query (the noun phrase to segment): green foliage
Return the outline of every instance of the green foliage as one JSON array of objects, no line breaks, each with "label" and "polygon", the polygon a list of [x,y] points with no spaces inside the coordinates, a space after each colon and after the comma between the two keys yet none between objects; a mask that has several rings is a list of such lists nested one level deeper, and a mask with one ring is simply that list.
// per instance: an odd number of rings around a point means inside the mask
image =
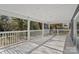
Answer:
[{"label": "green foliage", "polygon": [[30,28],[32,30],[38,30],[42,29],[42,24],[38,22],[31,21]]},{"label": "green foliage", "polygon": [[52,29],[63,29],[63,27],[64,29],[63,24],[59,23],[61,24],[51,24],[50,27]]},{"label": "green foliage", "polygon": [[10,17],[2,15],[0,17],[0,31],[3,31],[1,30],[6,31],[10,31],[23,30],[27,30],[27,20],[22,19],[14,17]]},{"label": "green foliage", "polygon": [[4,15],[1,15],[0,18],[0,27],[1,25],[0,30],[3,31],[1,30],[5,31],[3,30],[7,31],[8,29],[8,23],[9,17]]},{"label": "green foliage", "polygon": [[23,30],[23,20],[22,19],[13,17],[12,20],[12,22],[11,23],[15,31],[16,30]]},{"label": "green foliage", "polygon": [[23,27],[23,29],[27,30],[27,26],[28,28],[27,23],[27,22],[28,21],[24,20]]},{"label": "green foliage", "polygon": [[[15,17],[11,17],[3,15],[1,15],[0,18],[0,31],[12,31],[23,30],[27,30],[27,20]],[[33,30],[38,30],[42,29],[42,23],[31,21],[30,25],[30,29]]]},{"label": "green foliage", "polygon": [[12,19],[11,23],[12,29],[17,30],[27,30],[27,20],[22,19],[14,17],[12,17]]},{"label": "green foliage", "polygon": [[3,24],[0,18],[0,31],[4,30],[3,29],[2,23]]}]

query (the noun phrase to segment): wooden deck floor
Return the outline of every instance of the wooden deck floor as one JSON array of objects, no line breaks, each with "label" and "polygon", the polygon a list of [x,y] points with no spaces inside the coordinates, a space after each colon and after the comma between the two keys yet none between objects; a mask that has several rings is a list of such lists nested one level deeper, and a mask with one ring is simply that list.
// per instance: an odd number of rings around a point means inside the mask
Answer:
[{"label": "wooden deck floor", "polygon": [[62,54],[64,50],[65,41],[66,39],[66,35],[61,36],[57,35],[59,36],[45,36],[44,39],[42,39],[39,37],[37,37],[28,41],[23,42],[19,44],[12,46],[2,49],[0,49],[0,54]]}]

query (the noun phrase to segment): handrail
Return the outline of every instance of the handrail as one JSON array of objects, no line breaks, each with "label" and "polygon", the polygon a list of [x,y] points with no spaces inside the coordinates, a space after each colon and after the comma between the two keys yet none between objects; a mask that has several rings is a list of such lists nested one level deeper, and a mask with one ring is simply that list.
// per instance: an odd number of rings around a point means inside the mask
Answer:
[{"label": "handrail", "polygon": [[27,30],[23,30],[21,31],[6,31],[0,32],[0,34],[3,33],[10,33],[21,32],[27,32]]}]

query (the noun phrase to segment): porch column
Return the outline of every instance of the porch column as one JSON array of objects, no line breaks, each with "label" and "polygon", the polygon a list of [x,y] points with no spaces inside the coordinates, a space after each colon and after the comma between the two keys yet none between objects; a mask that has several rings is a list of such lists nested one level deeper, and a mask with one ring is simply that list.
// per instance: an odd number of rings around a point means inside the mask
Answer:
[{"label": "porch column", "polygon": [[42,23],[42,39],[44,39],[44,23]]},{"label": "porch column", "polygon": [[28,30],[27,28],[28,32],[28,40],[30,40],[30,20],[28,20]]},{"label": "porch column", "polygon": [[73,36],[74,42],[76,45],[77,47],[77,20],[78,19],[74,18],[73,23]]},{"label": "porch column", "polygon": [[51,31],[50,30],[50,23],[49,26],[49,35]]}]

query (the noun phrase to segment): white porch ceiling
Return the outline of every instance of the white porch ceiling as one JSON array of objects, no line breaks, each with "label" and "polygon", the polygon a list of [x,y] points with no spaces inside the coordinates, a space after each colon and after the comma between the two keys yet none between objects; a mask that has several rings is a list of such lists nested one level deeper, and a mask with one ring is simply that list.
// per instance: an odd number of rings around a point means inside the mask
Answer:
[{"label": "white porch ceiling", "polygon": [[0,4],[0,9],[1,9],[12,12],[22,15],[27,16],[25,17],[29,16],[33,18],[34,20],[43,22],[54,23],[63,23],[61,22],[65,23],[69,23],[72,17],[77,6],[76,4],[46,4],[48,5],[44,4],[38,4],[40,5],[34,4],[33,5],[31,4],[27,5],[29,4],[13,4],[15,5],[11,4],[12,5],[8,4],[7,5],[5,4],[1,5]]}]

